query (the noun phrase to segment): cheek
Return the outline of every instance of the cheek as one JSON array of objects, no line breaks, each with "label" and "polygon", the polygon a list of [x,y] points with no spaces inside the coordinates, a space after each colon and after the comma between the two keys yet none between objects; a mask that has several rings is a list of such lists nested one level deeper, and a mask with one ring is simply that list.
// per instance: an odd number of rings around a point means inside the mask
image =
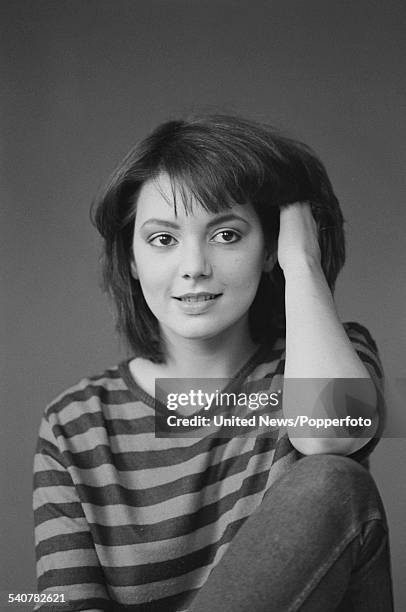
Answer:
[{"label": "cheek", "polygon": [[154,274],[155,275],[144,274],[146,275],[139,275],[139,281],[145,298],[147,302],[156,301],[162,301],[162,293],[165,289],[165,279],[158,277]]},{"label": "cheek", "polygon": [[244,287],[257,286],[261,277],[263,270],[264,260],[265,256],[264,252],[257,249],[253,249],[244,254],[239,255],[232,260],[232,269],[230,269],[230,278],[232,277],[238,285],[240,285]]},{"label": "cheek", "polygon": [[160,261],[156,261],[156,259],[141,251],[141,252],[134,250],[134,257],[138,278],[143,288],[144,287],[151,287],[162,284],[165,278],[165,268]]}]

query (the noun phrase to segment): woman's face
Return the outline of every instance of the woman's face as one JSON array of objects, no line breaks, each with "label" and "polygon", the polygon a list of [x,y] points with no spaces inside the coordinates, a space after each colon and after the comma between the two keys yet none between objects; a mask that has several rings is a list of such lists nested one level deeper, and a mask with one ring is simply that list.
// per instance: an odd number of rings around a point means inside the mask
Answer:
[{"label": "woman's face", "polygon": [[197,202],[192,207],[192,211],[187,214],[182,205],[178,205],[176,215],[172,204],[173,198],[169,178],[163,174],[155,181],[149,181],[144,184],[138,197],[133,239],[133,254],[132,273],[139,281],[147,304],[159,322],[164,338],[173,341],[180,337],[191,339],[209,339],[233,327],[241,330],[241,324],[248,326],[248,311],[255,297],[262,272],[267,266],[265,240],[258,216],[251,205],[236,206],[221,213],[206,212]]}]

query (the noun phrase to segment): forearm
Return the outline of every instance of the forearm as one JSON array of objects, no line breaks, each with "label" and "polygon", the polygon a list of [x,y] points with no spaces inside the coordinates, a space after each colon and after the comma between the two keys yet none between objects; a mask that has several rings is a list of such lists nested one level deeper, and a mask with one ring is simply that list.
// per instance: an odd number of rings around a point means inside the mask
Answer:
[{"label": "forearm", "polygon": [[[286,348],[285,379],[314,379],[314,383],[304,383],[303,393],[299,395],[298,383],[284,386],[284,411],[287,416],[297,416],[298,412],[306,416],[327,418],[342,413],[342,406],[332,405],[338,396],[346,398],[345,380],[339,380],[339,394],[335,393],[334,385],[329,385],[330,391],[324,398],[324,402],[319,402],[321,390],[326,388],[326,382],[336,379],[364,379],[357,385],[349,384],[351,399],[356,400],[357,406],[362,406],[362,417],[371,419],[373,426],[369,430],[369,437],[349,438],[342,437],[328,438],[304,438],[299,436],[304,432],[291,431],[291,441],[296,448],[305,454],[328,452],[348,454],[363,446],[375,432],[377,425],[376,400],[376,392],[367,370],[354,349],[338,317],[333,298],[319,262],[311,258],[304,258],[301,262],[285,268]],[[351,412],[351,406],[346,406],[347,411]],[[316,379],[323,379],[319,384]],[[330,405],[325,406],[326,400]]]},{"label": "forearm", "polygon": [[286,355],[285,376],[292,378],[370,378],[367,370],[355,351],[338,317],[334,301],[320,264],[309,259],[284,271],[286,284],[285,297],[286,321]]}]

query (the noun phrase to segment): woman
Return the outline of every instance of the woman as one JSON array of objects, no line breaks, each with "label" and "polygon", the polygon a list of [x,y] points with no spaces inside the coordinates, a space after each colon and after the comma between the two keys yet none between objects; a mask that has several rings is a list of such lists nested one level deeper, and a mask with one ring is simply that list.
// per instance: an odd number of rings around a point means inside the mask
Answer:
[{"label": "woman", "polygon": [[[131,348],[132,358],[99,376],[84,379],[50,404],[42,420],[35,465],[35,510],[39,590],[64,593],[65,603],[58,603],[58,610],[211,611],[223,610],[389,611],[392,605],[387,526],[378,492],[364,465],[382,430],[380,392],[382,375],[376,347],[367,330],[357,324],[340,324],[332,296],[335,280],[344,262],[343,218],[324,168],[311,150],[269,128],[237,117],[210,116],[162,124],[124,158],[96,203],[95,222],[104,240],[104,282],[117,307],[117,326]],[[283,415],[326,418],[341,411],[342,398],[351,395],[369,426],[361,426],[356,437],[347,432],[317,436],[314,429],[299,430],[291,425],[227,438],[201,426],[182,436],[154,436],[157,415],[163,410],[155,397],[155,379],[215,379],[229,379],[232,386],[250,382],[265,390],[275,389],[284,375]],[[181,415],[197,412],[187,405]]]}]

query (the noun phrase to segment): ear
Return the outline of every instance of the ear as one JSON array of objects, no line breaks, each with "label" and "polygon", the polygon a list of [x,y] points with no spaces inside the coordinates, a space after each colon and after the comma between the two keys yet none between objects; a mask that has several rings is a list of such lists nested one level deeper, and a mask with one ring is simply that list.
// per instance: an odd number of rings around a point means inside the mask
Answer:
[{"label": "ear", "polygon": [[137,280],[138,280],[138,276],[136,264],[133,258],[130,265],[131,267],[131,273],[134,279]]},{"label": "ear", "polygon": [[275,252],[270,252],[267,248],[265,255],[265,257],[263,267],[263,271],[268,273],[271,272],[277,260],[277,253]]}]

